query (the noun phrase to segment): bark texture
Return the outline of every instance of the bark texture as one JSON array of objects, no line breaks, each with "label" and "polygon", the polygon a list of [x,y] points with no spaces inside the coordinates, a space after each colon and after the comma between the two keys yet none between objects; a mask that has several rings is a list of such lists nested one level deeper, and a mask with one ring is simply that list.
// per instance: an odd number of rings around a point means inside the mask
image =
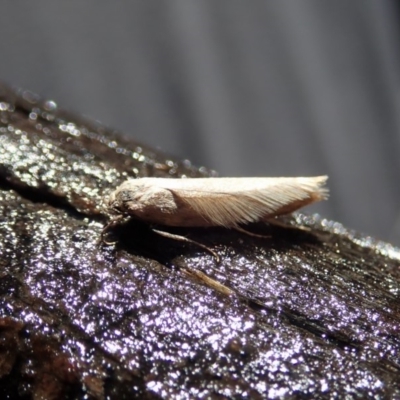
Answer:
[{"label": "bark texture", "polygon": [[250,227],[254,232],[271,235],[271,239],[257,239],[225,229],[169,229],[211,247],[221,258],[220,264],[204,249],[158,236],[145,224],[132,220],[113,231],[118,242],[112,246],[101,245],[99,238],[107,217],[102,209],[102,199],[125,179],[138,176],[190,177],[211,176],[213,172],[170,157],[122,137],[106,127],[59,109],[55,103],[43,100],[28,92],[16,92],[1,84],[0,91],[0,392],[1,398],[78,398],[109,399],[272,398],[376,398],[383,399],[400,398],[400,251],[392,246],[349,231],[340,224],[315,216],[295,215],[287,223],[311,227],[310,232],[260,224]]}]

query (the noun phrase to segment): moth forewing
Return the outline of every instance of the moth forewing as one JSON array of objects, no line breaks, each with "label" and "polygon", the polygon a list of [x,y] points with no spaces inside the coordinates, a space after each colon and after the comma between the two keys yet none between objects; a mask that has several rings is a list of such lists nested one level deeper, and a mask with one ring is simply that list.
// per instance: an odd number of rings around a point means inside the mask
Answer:
[{"label": "moth forewing", "polygon": [[[309,204],[327,198],[327,190],[322,187],[328,177],[310,178],[212,178],[212,185],[208,184],[208,179],[192,179],[191,184],[179,190],[169,189],[178,197],[187,203],[202,217],[216,226],[223,226],[228,228],[261,220],[267,220],[279,215],[287,214]],[[198,180],[202,182],[193,182]]]}]

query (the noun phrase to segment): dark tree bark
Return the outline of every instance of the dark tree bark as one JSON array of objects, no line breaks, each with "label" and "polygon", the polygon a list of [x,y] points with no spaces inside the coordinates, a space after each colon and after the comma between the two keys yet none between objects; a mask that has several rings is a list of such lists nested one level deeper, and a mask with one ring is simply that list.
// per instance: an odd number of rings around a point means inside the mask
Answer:
[{"label": "dark tree bark", "polygon": [[399,249],[352,232],[339,224],[314,216],[297,215],[287,220],[288,224],[312,228],[309,232],[259,224],[251,227],[255,232],[271,235],[270,239],[256,239],[225,229],[169,229],[209,246],[221,256],[219,265],[209,253],[199,248],[157,236],[150,227],[137,221],[131,221],[115,229],[116,244],[108,247],[100,242],[101,231],[107,220],[101,200],[126,178],[138,176],[191,177],[208,176],[212,173],[125,139],[107,128],[64,111],[30,93],[13,91],[2,85],[0,91],[0,167],[1,185],[0,264],[0,393],[2,398],[81,398],[85,395],[93,399],[154,398],[400,398],[400,286]]}]

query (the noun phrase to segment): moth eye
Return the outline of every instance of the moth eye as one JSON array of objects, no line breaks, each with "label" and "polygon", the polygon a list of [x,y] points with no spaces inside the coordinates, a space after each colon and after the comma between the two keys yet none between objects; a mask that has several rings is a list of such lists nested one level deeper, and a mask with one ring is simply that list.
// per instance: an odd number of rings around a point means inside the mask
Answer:
[{"label": "moth eye", "polygon": [[134,200],[134,199],[132,191],[124,190],[126,191],[121,191],[119,194],[119,199],[121,202],[125,202]]}]

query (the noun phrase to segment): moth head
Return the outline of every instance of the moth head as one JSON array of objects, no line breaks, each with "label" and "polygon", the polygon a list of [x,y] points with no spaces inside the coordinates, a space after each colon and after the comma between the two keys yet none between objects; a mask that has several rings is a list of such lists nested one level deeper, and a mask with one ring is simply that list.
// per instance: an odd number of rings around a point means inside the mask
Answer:
[{"label": "moth head", "polygon": [[116,195],[116,191],[114,191],[107,197],[106,198],[103,204],[104,209],[110,214],[121,214],[119,203],[117,200]]},{"label": "moth head", "polygon": [[122,183],[116,190],[110,194],[108,198],[105,202],[105,206],[109,214],[130,214],[136,210],[138,210],[143,207],[143,197],[147,192],[143,185],[135,180],[133,180]]}]

